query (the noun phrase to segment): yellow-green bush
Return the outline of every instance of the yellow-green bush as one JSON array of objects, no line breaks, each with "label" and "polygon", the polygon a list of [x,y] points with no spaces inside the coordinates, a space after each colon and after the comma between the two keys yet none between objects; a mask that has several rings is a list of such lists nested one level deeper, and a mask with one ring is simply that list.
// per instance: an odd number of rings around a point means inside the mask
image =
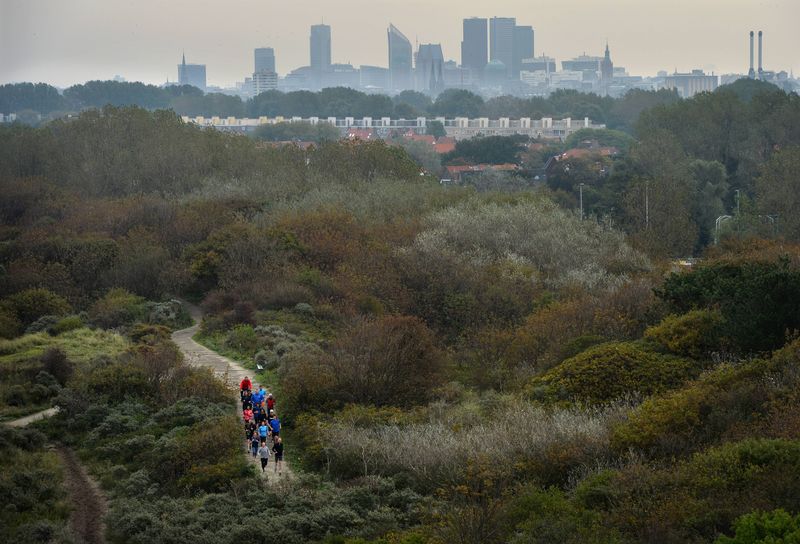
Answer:
[{"label": "yellow-green bush", "polygon": [[698,375],[702,369],[697,363],[678,357],[656,353],[632,342],[601,344],[566,360],[543,375],[533,379],[527,387],[528,394],[536,399],[545,401],[574,400],[595,403],[602,403],[634,394],[648,395],[677,387]]},{"label": "yellow-green bush", "polygon": [[682,315],[671,315],[662,320],[658,325],[648,328],[645,332],[645,337],[654,341],[673,353],[684,356],[698,358],[705,356],[711,351],[720,347],[720,333],[723,317],[719,312],[711,310],[694,310]]},{"label": "yellow-green bush", "polygon": [[[795,341],[773,354],[771,359],[750,361],[742,364],[720,366],[679,390],[646,400],[631,413],[626,421],[615,427],[612,436],[612,446],[621,453],[631,448],[637,448],[669,454],[695,451],[704,445],[729,436],[733,438],[740,436],[789,437],[800,436],[797,420],[792,420],[789,406],[795,403],[798,380],[798,367],[800,363],[800,341]],[[778,418],[780,429],[771,429],[770,413]]]},{"label": "yellow-green bush", "polygon": [[48,315],[61,316],[69,313],[70,309],[69,303],[62,297],[46,289],[40,288],[33,288],[16,293],[8,298],[9,301],[17,317],[25,326],[32,323],[41,316]]},{"label": "yellow-green bush", "polygon": [[89,310],[89,314],[93,322],[99,326],[105,328],[117,327],[137,321],[144,321],[146,314],[145,299],[133,294],[122,288],[112,288],[104,296],[96,301]]}]

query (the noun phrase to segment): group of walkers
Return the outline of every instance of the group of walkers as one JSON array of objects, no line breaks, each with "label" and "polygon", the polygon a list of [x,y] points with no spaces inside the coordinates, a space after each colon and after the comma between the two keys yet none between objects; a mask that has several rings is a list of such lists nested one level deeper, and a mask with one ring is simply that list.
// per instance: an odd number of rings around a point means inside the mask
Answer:
[{"label": "group of walkers", "polygon": [[246,376],[240,383],[240,394],[245,433],[249,452],[255,458],[260,458],[262,472],[266,471],[269,462],[270,456],[274,455],[274,472],[280,475],[283,458],[283,444],[280,436],[281,426],[280,420],[275,413],[275,400],[272,394],[265,391],[262,385],[255,391],[250,378]]}]

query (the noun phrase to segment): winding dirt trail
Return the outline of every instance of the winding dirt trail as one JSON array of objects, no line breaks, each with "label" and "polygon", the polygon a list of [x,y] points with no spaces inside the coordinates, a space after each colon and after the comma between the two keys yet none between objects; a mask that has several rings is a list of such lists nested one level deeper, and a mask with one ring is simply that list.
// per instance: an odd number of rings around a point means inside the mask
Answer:
[{"label": "winding dirt trail", "polygon": [[71,449],[64,447],[56,448],[64,466],[65,486],[70,498],[70,503],[73,509],[70,515],[68,524],[69,530],[76,542],[91,544],[105,544],[105,528],[104,519],[107,508],[105,497],[97,484],[88,474]]},{"label": "winding dirt trail", "polygon": [[[182,352],[188,363],[197,366],[209,367],[236,391],[236,402],[239,407],[239,398],[238,394],[239,384],[245,376],[250,376],[254,389],[263,386],[266,391],[270,391],[269,385],[260,383],[254,378],[255,372],[244,368],[239,364],[232,360],[219,354],[195,341],[192,337],[198,332],[203,315],[200,308],[187,302],[182,301],[194,321],[194,325],[185,329],[175,331],[172,335],[172,339]],[[274,458],[271,456],[267,469],[264,475],[269,481],[286,480],[292,477],[292,471],[285,459],[282,463],[282,470],[280,475],[274,472]],[[247,457],[257,468],[261,473],[260,460],[247,453]]]},{"label": "winding dirt trail", "polygon": [[[56,446],[48,445],[47,448],[54,448],[61,460],[64,470],[64,485],[69,497],[69,502],[72,509],[69,516],[68,525],[69,531],[74,541],[83,544],[105,544],[105,526],[104,519],[107,509],[107,503],[104,495],[98,484],[88,474],[85,468],[79,461],[73,450],[63,446]],[[54,415],[58,412],[58,408],[51,408],[5,423],[10,426],[20,428],[26,426],[31,423]]]}]

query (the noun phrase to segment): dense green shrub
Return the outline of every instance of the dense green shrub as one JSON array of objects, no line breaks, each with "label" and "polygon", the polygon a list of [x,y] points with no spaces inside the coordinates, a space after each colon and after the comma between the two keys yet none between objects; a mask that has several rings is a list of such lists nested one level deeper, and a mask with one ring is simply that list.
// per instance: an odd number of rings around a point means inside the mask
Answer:
[{"label": "dense green shrub", "polygon": [[259,345],[259,339],[254,329],[251,325],[243,324],[235,326],[228,334],[225,343],[227,347],[252,357],[258,349]]},{"label": "dense green shrub", "polygon": [[36,321],[39,317],[47,315],[62,316],[70,312],[70,304],[62,297],[46,289],[40,288],[26,289],[7,298],[21,323],[26,326]]},{"label": "dense green shrub", "polygon": [[43,370],[53,376],[62,386],[66,383],[72,375],[74,371],[74,365],[67,357],[63,350],[56,347],[52,347],[47,349],[41,357],[41,361]]},{"label": "dense green shrub", "polygon": [[753,512],[740,517],[734,524],[734,537],[720,536],[714,544],[794,544],[800,541],[800,515],[794,516],[782,509],[778,509],[768,512]]},{"label": "dense green shrub", "polygon": [[51,538],[57,541],[65,541],[65,526],[70,509],[63,484],[62,466],[55,451],[45,449],[46,437],[39,432],[25,429],[13,429],[1,424],[0,429],[0,522],[0,542],[49,542]]},{"label": "dense green shrub", "polygon": [[121,288],[113,288],[93,304],[89,311],[91,321],[103,328],[112,328],[130,324],[136,321],[144,320],[146,311],[145,300]]},{"label": "dense green shrub", "polygon": [[713,262],[707,265],[701,265],[689,272],[670,275],[656,293],[676,311],[683,313],[694,309],[717,308],[724,319],[720,332],[737,347],[746,352],[776,349],[785,343],[787,334],[800,328],[800,270],[790,265],[788,258],[769,262],[746,261],[742,262]]},{"label": "dense green shrub", "polygon": [[645,337],[656,342],[671,352],[679,355],[696,358],[707,356],[713,350],[720,348],[720,330],[723,324],[722,316],[718,312],[710,310],[694,310],[680,316],[672,315],[665,318],[657,325],[649,328],[645,331]]},{"label": "dense green shrub", "polygon": [[563,362],[543,375],[532,380],[528,386],[528,392],[532,397],[543,400],[574,400],[601,403],[636,394],[648,395],[677,387],[698,375],[702,369],[700,365],[689,360],[650,351],[638,344],[629,342],[601,344]]},{"label": "dense green shrub", "polygon": [[163,485],[188,492],[201,490],[210,491],[218,491],[225,488],[230,481],[251,474],[251,466],[242,454],[242,432],[239,419],[231,416],[224,416],[197,422],[189,427],[183,427],[162,436],[155,444],[148,457],[147,468]]},{"label": "dense green shrub", "polygon": [[22,325],[11,305],[7,303],[0,303],[0,338],[10,339],[19,335],[22,330]]},{"label": "dense green shrub", "polygon": [[800,422],[792,418],[792,406],[796,401],[800,363],[800,342],[796,341],[775,353],[770,360],[755,360],[737,365],[722,365],[681,389],[648,399],[635,409],[626,420],[615,428],[612,437],[612,445],[622,453],[632,447],[665,454],[683,453],[696,450],[728,436],[800,437]]},{"label": "dense green shrub", "polygon": [[84,325],[83,321],[80,316],[74,315],[72,316],[68,316],[61,319],[54,324],[51,329],[52,334],[56,335],[83,327]]},{"label": "dense green shrub", "polygon": [[755,509],[770,510],[781,508],[791,511],[800,510],[800,495],[796,492],[800,485],[800,442],[784,440],[745,440],[710,449],[673,464],[655,465],[632,462],[617,470],[603,471],[590,476],[579,484],[572,494],[570,503],[561,506],[563,514],[552,516],[555,524],[560,519],[575,519],[573,512],[577,511],[586,521],[582,529],[593,526],[600,515],[599,531],[617,530],[625,542],[710,542],[723,530],[727,530],[737,518]]},{"label": "dense green shrub", "polygon": [[509,508],[509,521],[515,525],[514,535],[510,542],[517,544],[537,543],[546,544],[557,542],[567,544],[612,544],[625,542],[618,530],[608,528],[603,525],[602,514],[583,505],[578,501],[573,500],[558,488],[543,489],[537,486],[530,486],[514,498]]}]

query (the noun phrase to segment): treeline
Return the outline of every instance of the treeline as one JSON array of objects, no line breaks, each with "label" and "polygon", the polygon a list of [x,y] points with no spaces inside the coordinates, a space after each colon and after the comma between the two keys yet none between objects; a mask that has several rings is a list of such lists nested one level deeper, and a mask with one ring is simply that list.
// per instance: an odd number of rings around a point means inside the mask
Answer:
[{"label": "treeline", "polygon": [[161,87],[139,83],[107,81],[92,81],[67,88],[61,95],[55,87],[44,84],[21,83],[0,86],[0,113],[10,113],[31,111],[53,117],[65,112],[112,105],[116,106],[135,105],[148,109],[172,109],[180,115],[229,116],[241,117],[276,116],[325,117],[334,116],[414,118],[418,116],[517,117],[539,118],[543,116],[590,118],[595,122],[606,123],[613,127],[628,129],[641,111],[655,105],[677,102],[679,98],[674,91],[651,92],[635,90],[618,99],[574,91],[560,90],[546,98],[538,97],[528,99],[505,96],[484,100],[481,96],[466,90],[450,89],[433,98],[420,92],[404,91],[394,97],[380,94],[369,94],[343,87],[324,89],[318,92],[300,91],[289,92],[267,91],[249,100],[218,93],[205,94],[199,89],[189,86]]},{"label": "treeline", "polygon": [[[799,225],[792,210],[798,205],[796,177],[790,174],[800,160],[800,97],[763,83],[741,80],[711,93],[704,93],[687,100],[656,106],[643,112],[634,125],[637,140],[633,143],[606,131],[590,134],[582,131],[580,138],[592,139],[596,134],[600,144],[617,145],[623,153],[618,156],[580,155],[552,162],[547,174],[547,183],[563,205],[577,208],[582,191],[584,211],[599,217],[611,216],[631,234],[638,245],[660,255],[691,255],[713,242],[715,236],[784,236],[796,241],[800,235]],[[523,162],[534,163],[541,160],[534,151],[522,155]],[[730,216],[723,219],[717,232],[716,221],[719,216]]]},{"label": "treeline", "polygon": [[[305,151],[295,147],[279,149],[258,146],[252,139],[186,124],[173,112],[165,110],[149,111],[138,108],[109,108],[86,111],[77,119],[60,119],[39,128],[12,126],[0,127],[0,178],[45,178],[61,187],[85,194],[111,196],[154,193],[177,195],[199,190],[217,180],[234,179],[259,185],[264,190],[290,190],[323,176],[327,179],[348,180],[372,179],[391,176],[402,181],[418,175],[419,169],[413,161],[398,148],[391,148],[380,140],[360,145],[339,141]],[[5,214],[15,215],[14,207],[22,205],[18,200],[4,198]],[[16,191],[14,185],[7,190]]]}]

